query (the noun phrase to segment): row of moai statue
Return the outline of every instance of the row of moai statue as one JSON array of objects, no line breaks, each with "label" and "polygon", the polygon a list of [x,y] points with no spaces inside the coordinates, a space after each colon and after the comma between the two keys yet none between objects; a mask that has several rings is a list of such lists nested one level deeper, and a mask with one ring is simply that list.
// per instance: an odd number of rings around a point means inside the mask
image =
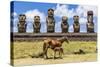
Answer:
[{"label": "row of moai statue", "polygon": [[[54,10],[52,9],[48,9],[48,16],[46,17],[47,31],[48,33],[52,33],[55,32],[55,23],[54,14]],[[93,15],[93,11],[88,11],[87,14],[87,21],[88,21],[86,25],[87,25],[87,32],[89,33],[93,33],[94,31]],[[24,14],[20,14],[22,15],[19,15],[18,31],[20,33],[25,33],[26,31],[26,25],[27,27],[26,20],[26,16]],[[33,22],[34,33],[40,33],[41,24],[40,21],[40,16],[34,16],[34,24]],[[68,17],[64,16],[63,15],[61,25],[62,33],[67,33],[69,28],[68,19]],[[80,32],[80,28],[79,17],[80,16],[76,15],[73,17],[74,22],[73,27],[75,33],[76,33]]]}]

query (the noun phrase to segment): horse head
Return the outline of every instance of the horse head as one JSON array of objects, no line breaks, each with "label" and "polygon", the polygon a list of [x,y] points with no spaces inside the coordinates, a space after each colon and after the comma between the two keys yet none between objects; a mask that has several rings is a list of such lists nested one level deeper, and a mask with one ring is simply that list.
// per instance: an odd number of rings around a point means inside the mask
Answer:
[{"label": "horse head", "polygon": [[69,45],[69,42],[68,37],[64,36],[66,37],[62,37],[62,40],[68,43]]}]

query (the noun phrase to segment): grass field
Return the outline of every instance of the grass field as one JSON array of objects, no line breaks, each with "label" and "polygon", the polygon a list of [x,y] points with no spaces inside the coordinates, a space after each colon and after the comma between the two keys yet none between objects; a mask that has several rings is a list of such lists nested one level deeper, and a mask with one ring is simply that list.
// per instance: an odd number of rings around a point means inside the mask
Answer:
[{"label": "grass field", "polygon": [[[12,44],[14,47],[14,64],[17,65],[23,64],[21,65],[30,64],[48,64],[59,63],[74,62],[90,61],[96,61],[96,56],[97,58],[96,53],[96,42],[94,41],[87,41],[89,42],[83,41],[70,41],[70,43],[68,44],[65,42],[64,42],[62,47],[64,48],[64,52],[63,59],[59,59],[55,60],[53,59],[45,60],[42,58],[31,58],[31,56],[37,56],[44,51],[42,51],[43,42],[41,41],[36,41],[34,42],[14,42],[14,44]],[[85,50],[83,51],[87,54],[76,55],[72,53],[79,50],[80,49]],[[48,55],[49,57],[53,57],[53,52],[50,48],[48,51]],[[38,62],[33,62],[36,61]],[[54,62],[51,62],[52,61]]]},{"label": "grass field", "polygon": [[69,55],[65,55],[63,59],[54,59],[56,60],[53,59],[45,60],[42,58],[33,58],[35,59],[31,58],[27,58],[17,59],[14,60],[14,65],[16,66],[23,65],[21,66],[26,65],[40,64],[55,64],[68,63],[73,63],[86,62],[92,62],[96,61],[96,56],[98,56],[94,53],[90,54],[80,55],[72,55],[74,54]]}]

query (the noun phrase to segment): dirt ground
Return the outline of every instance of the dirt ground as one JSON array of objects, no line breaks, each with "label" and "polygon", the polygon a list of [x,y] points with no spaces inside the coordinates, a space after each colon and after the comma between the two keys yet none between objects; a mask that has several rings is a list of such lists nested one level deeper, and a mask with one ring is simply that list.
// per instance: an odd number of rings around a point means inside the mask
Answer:
[{"label": "dirt ground", "polygon": [[14,64],[15,66],[24,65],[32,65],[45,64],[56,64],[67,63],[71,63],[84,62],[90,62],[98,60],[97,59],[97,54],[95,53],[89,53],[91,54],[86,54],[76,55],[72,54],[68,55],[64,55],[63,58],[64,59],[46,59],[46,60],[42,58],[30,58],[16,59],[14,60]]}]

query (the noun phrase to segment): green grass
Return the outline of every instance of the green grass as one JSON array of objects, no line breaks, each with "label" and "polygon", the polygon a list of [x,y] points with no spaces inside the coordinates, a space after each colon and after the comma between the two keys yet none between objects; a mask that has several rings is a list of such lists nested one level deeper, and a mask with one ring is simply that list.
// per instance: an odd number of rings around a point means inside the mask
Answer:
[{"label": "green grass", "polygon": [[[32,55],[34,56],[35,55],[36,56],[40,53],[44,51],[42,51],[43,41],[36,41],[34,42],[14,42],[13,46],[14,44],[14,59],[25,58],[29,58],[31,54]],[[83,41],[70,41],[70,43],[68,44],[65,42],[64,42],[62,47],[64,48],[64,54],[66,55],[71,54],[75,51],[79,51],[77,50],[82,49],[88,54],[91,53],[95,53],[96,49],[96,42],[94,41],[87,41],[89,42]],[[53,56],[53,51],[49,49],[48,54],[49,56]]]}]

